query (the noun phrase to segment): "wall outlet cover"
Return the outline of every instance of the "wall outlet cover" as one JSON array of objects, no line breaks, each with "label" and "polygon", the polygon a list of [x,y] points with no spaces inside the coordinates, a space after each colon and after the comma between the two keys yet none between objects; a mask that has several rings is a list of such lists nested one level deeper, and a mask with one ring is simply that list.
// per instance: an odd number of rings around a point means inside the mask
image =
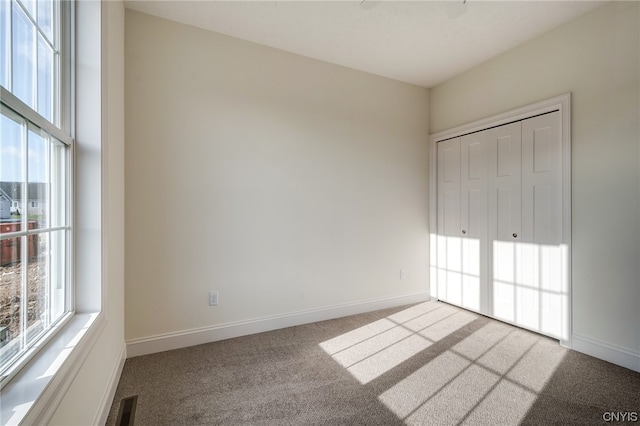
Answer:
[{"label": "wall outlet cover", "polygon": [[216,291],[213,291],[209,292],[209,304],[210,306],[214,306],[218,305],[218,292]]}]

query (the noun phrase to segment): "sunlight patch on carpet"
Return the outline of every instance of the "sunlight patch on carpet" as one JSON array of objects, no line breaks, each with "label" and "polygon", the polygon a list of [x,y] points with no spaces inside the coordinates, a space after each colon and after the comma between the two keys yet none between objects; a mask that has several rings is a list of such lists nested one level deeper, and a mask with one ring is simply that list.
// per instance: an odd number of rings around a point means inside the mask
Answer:
[{"label": "sunlight patch on carpet", "polygon": [[361,384],[366,384],[392,369],[430,346],[476,319],[477,315],[446,305],[428,302],[417,305],[321,343],[320,347],[342,366],[346,368]]},{"label": "sunlight patch on carpet", "polygon": [[[498,322],[489,322],[381,394],[378,399],[400,419],[407,424],[488,424],[500,419],[500,424],[516,424],[523,420],[536,399],[563,359],[566,350],[550,339]],[[539,359],[546,359],[540,364]]]}]

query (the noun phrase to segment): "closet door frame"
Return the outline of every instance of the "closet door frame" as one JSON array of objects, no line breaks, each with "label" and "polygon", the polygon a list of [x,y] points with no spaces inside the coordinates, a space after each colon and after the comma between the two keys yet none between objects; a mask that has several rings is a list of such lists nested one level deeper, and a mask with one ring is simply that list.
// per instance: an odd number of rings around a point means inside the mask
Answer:
[{"label": "closet door frame", "polygon": [[562,161],[561,183],[562,199],[562,244],[566,251],[566,259],[563,274],[566,281],[568,290],[566,339],[560,340],[561,345],[571,348],[572,322],[572,290],[571,267],[571,101],[571,93],[562,95],[469,123],[430,135],[430,147],[429,154],[430,170],[429,195],[430,205],[429,209],[430,247],[430,277],[429,290],[431,299],[438,300],[438,259],[437,252],[438,230],[438,194],[437,190],[438,174],[438,163],[437,144],[442,141],[463,136],[470,133],[481,131],[548,113],[558,111],[561,129]]}]

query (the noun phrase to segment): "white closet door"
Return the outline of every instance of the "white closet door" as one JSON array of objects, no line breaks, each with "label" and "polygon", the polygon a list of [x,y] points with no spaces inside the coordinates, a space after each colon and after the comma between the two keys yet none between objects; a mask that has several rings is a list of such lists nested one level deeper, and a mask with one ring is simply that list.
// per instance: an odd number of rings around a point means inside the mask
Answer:
[{"label": "white closet door", "polygon": [[520,247],[517,243],[521,238],[521,123],[517,122],[488,130],[489,134],[488,147],[488,168],[489,172],[488,187],[488,228],[490,243],[489,263],[492,267],[491,276],[492,282],[488,289],[491,311],[486,313],[502,320],[517,323],[516,290],[518,283],[518,272],[517,263],[520,256]]},{"label": "white closet door", "polygon": [[487,263],[487,149],[488,131],[484,131],[461,137],[461,191],[462,267],[462,283],[461,306],[479,312],[486,312],[488,305],[486,283]]},{"label": "white closet door", "polygon": [[568,248],[563,241],[563,159],[560,114],[558,111],[440,142],[437,146],[438,192],[437,286],[439,299],[563,340],[568,338],[569,319]]},{"label": "white closet door", "polygon": [[539,332],[564,339],[566,320],[566,305],[568,301],[568,287],[563,273],[562,218],[562,150],[559,117],[559,113],[555,112],[522,121],[522,231],[519,239],[520,251],[520,258],[518,263],[516,297],[517,308],[516,315],[516,323]]},{"label": "white closet door", "polygon": [[460,138],[457,138],[438,143],[438,239],[437,243],[438,257],[438,299],[455,304],[461,305],[462,299],[462,278],[460,200]]}]

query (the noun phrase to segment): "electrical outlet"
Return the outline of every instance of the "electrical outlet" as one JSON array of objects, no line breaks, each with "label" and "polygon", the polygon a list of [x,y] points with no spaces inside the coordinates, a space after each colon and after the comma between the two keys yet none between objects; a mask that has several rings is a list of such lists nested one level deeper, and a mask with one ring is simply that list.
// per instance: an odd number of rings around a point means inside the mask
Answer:
[{"label": "electrical outlet", "polygon": [[216,291],[213,291],[209,292],[209,304],[210,306],[214,306],[218,305],[218,292]]},{"label": "electrical outlet", "polygon": [[403,269],[401,269],[400,272],[400,279],[403,280],[406,278],[406,271]]}]

